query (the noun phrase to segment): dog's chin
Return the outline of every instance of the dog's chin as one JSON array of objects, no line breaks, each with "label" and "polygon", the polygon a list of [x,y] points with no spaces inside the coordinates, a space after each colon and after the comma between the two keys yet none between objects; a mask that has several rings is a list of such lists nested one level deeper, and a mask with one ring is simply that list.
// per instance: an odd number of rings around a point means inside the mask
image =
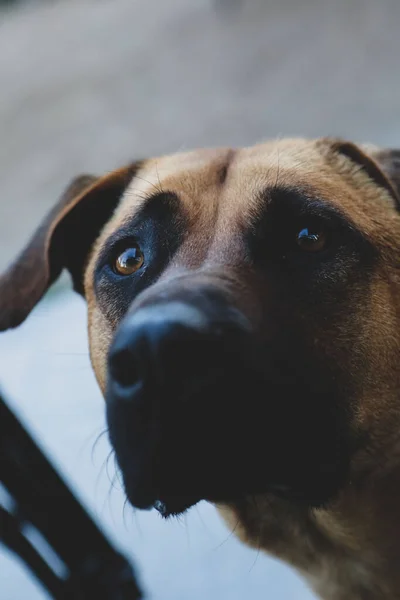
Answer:
[{"label": "dog's chin", "polygon": [[165,518],[172,516],[177,516],[185,512],[203,499],[201,496],[185,494],[180,495],[169,492],[167,494],[154,486],[148,487],[144,485],[132,485],[131,481],[123,476],[125,493],[129,502],[135,509],[144,510],[149,510],[156,509],[161,516]]},{"label": "dog's chin", "polygon": [[131,494],[126,488],[127,499],[134,508],[144,510],[150,510],[154,509],[164,518],[181,515],[202,500],[203,498],[196,496],[185,496],[163,495],[158,498],[149,494],[146,495],[142,494]]},{"label": "dog's chin", "polygon": [[169,476],[156,477],[156,470],[152,464],[148,464],[144,467],[135,471],[121,469],[125,492],[130,503],[135,508],[145,510],[156,509],[163,518],[180,515],[198,503],[204,500],[216,505],[242,503],[246,498],[266,495],[300,507],[309,508],[321,508],[329,504],[335,499],[346,482],[348,470],[341,467],[324,473],[322,468],[311,472],[304,471],[295,477],[272,477],[268,480],[259,478],[246,478],[240,479],[209,477],[201,481],[200,471],[196,468],[192,480],[188,481],[173,471],[162,470]]}]

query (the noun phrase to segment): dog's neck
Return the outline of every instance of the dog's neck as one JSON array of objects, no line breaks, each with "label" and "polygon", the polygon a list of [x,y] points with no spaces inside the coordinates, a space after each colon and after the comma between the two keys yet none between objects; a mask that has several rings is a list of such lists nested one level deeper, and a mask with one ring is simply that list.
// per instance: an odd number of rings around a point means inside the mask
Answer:
[{"label": "dog's neck", "polygon": [[243,541],[256,548],[264,550],[290,564],[303,575],[316,594],[325,600],[393,600],[400,597],[400,469],[397,478],[383,478],[369,489],[357,490],[350,486],[336,502],[327,509],[307,510],[269,496],[259,496],[250,498],[239,505],[218,507],[227,523]]}]

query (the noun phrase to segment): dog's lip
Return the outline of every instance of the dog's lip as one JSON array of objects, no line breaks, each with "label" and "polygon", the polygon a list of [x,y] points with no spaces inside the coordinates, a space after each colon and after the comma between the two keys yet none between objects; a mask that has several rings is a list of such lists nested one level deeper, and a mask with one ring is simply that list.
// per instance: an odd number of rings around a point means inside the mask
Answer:
[{"label": "dog's lip", "polygon": [[[249,495],[245,493],[246,494],[234,494],[225,496],[207,497],[170,498],[156,499],[150,508],[154,508],[163,518],[166,518],[182,514],[202,500],[208,501],[216,505],[223,504],[230,504],[242,501]],[[268,492],[276,493],[283,496],[289,494],[289,490],[284,485],[271,486],[277,489],[269,489]]]},{"label": "dog's lip", "polygon": [[154,508],[163,516],[167,516],[168,514],[168,509],[166,503],[160,500],[156,500],[153,505]]},{"label": "dog's lip", "polygon": [[270,483],[263,488],[252,492],[249,490],[239,493],[238,490],[225,493],[197,495],[185,496],[187,495],[173,495],[150,493],[145,495],[131,494],[126,490],[129,501],[137,509],[150,511],[154,509],[164,518],[180,515],[184,513],[199,502],[205,500],[215,505],[240,503],[247,498],[253,498],[258,495],[271,494],[276,497],[291,502],[308,505],[309,501],[305,495],[299,490],[290,485],[279,483]]},{"label": "dog's lip", "polygon": [[129,476],[125,477],[123,473],[124,488],[128,500],[133,507],[140,510],[151,510],[154,508],[164,517],[181,514],[205,498],[196,494],[180,494],[172,491],[166,492],[162,492],[159,486],[153,482],[149,487],[144,481],[138,482],[133,486]]}]

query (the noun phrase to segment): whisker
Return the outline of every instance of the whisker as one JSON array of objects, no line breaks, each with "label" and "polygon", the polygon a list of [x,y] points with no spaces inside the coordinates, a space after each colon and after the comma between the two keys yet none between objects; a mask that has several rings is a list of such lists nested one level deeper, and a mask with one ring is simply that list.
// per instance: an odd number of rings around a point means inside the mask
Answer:
[{"label": "whisker", "polygon": [[[89,434],[86,439],[83,443],[79,451],[79,456],[86,452],[88,444],[93,444],[91,451],[91,462],[94,467],[93,457],[94,451],[99,440],[107,431],[106,428],[103,432],[103,427],[99,426]],[[99,432],[100,428],[102,431]],[[93,443],[94,437],[95,439]]]},{"label": "whisker", "polygon": [[100,478],[104,475],[104,471],[106,471],[107,476],[110,482],[110,478],[108,470],[108,463],[112,454],[113,454],[113,450],[110,450],[107,457],[103,462],[99,470],[99,472],[96,479],[96,492],[97,494],[97,489],[100,482]]},{"label": "whisker", "polygon": [[[116,489],[114,483],[115,485],[115,480],[116,476],[115,471],[112,477],[110,476],[110,472],[109,468],[110,464],[110,460],[113,458],[115,458],[114,455],[114,451],[112,450],[110,450],[106,460],[106,472],[112,487],[115,489]],[[114,465],[115,467],[115,462]]]},{"label": "whisker", "polygon": [[91,453],[91,460],[94,467],[94,454],[96,450],[101,439],[103,439],[104,435],[108,434],[108,429],[106,428],[98,434],[94,442]]},{"label": "whisker", "polygon": [[[257,553],[254,561],[248,572],[249,573],[253,570],[256,564],[260,554],[261,548],[261,525],[260,528],[257,543]],[[257,510],[257,512],[259,512],[259,508],[257,503],[256,496],[253,495],[252,498],[254,503]]]},{"label": "whisker", "polygon": [[185,512],[183,516],[186,536],[188,549],[192,548],[191,547],[191,543],[189,531],[187,518],[187,514]]},{"label": "whisker", "polygon": [[137,509],[133,509],[133,516],[135,521],[135,525],[138,532],[138,534],[141,538],[142,539],[144,538],[143,533],[139,520],[139,514]]},{"label": "whisker", "polygon": [[159,189],[160,193],[164,192],[163,191],[163,190],[160,179],[159,174],[157,163],[157,160],[155,163],[155,167],[157,176]]},{"label": "whisker", "polygon": [[122,490],[124,487],[122,476],[122,474],[117,463],[116,455],[114,453],[114,467],[116,474],[118,483],[120,486]]},{"label": "whisker", "polygon": [[144,182],[152,186],[156,191],[158,194],[161,190],[162,193],[162,189],[160,190],[155,183],[148,180],[140,176],[136,175],[135,178],[136,178],[143,181]]},{"label": "whisker", "polygon": [[250,574],[251,572],[254,568],[258,560],[260,553],[261,549],[260,544],[260,536],[258,539],[258,544],[257,553],[254,561],[248,572]]},{"label": "whisker", "polygon": [[[106,459],[105,459],[102,464],[99,470],[98,474],[96,478],[95,487],[95,495],[97,496],[99,490],[98,490],[100,483],[100,481],[104,474],[104,471],[106,467]],[[103,509],[104,511],[104,507],[103,505]]]},{"label": "whisker", "polygon": [[212,551],[216,551],[222,547],[228,540],[232,538],[232,537],[235,533],[239,524],[239,519],[238,519],[234,527],[230,532],[226,538],[218,545],[214,548],[213,547]]},{"label": "whisker", "polygon": [[197,513],[197,515],[204,528],[207,532],[211,539],[213,536],[210,530],[207,526],[199,510],[197,505],[194,507]]},{"label": "whisker", "polygon": [[[114,490],[115,492],[115,478],[116,476],[114,475],[110,483],[109,490],[103,505],[103,513],[105,508],[105,504],[107,501],[110,514],[113,524],[116,529],[117,525],[117,524],[112,508],[111,497]],[[109,457],[108,456],[107,463],[109,459]]]},{"label": "whisker", "polygon": [[131,508],[131,514],[134,509],[129,504],[128,498],[126,497],[123,504],[123,511],[122,509],[124,527],[126,531],[128,531],[127,518],[127,509]]},{"label": "whisker", "polygon": [[[111,449],[103,463],[100,473],[103,474],[105,469],[110,483],[109,487],[108,492],[104,498],[103,505],[102,504],[101,514],[104,514],[106,507],[107,503],[109,509],[111,518],[114,526],[117,527],[117,524],[112,509],[111,498],[112,492],[116,490],[115,483],[116,474],[114,473],[113,477],[110,476],[109,467],[110,459],[113,457],[114,453],[113,449]],[[97,484],[99,481],[99,475],[97,479]]]},{"label": "whisker", "polygon": [[280,153],[279,146],[277,146],[277,170],[276,179],[273,187],[275,190],[278,186],[279,177],[280,173]]},{"label": "whisker", "polygon": [[130,191],[136,194],[138,197],[139,198],[145,202],[147,200],[151,197],[151,193],[147,192],[147,193],[142,191],[144,190],[140,190],[137,188],[130,188]]}]

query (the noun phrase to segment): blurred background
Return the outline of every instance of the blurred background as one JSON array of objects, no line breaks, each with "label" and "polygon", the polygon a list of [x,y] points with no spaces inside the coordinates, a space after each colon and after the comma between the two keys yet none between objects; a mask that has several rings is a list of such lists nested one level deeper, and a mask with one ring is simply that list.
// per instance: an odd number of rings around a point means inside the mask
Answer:
[{"label": "blurred background", "polygon": [[[72,177],[81,172],[103,173],[133,159],[202,146],[253,144],[269,137],[333,135],[390,146],[400,146],[400,86],[398,61],[400,54],[400,3],[396,0],[197,0],[41,0],[0,2],[0,269],[9,262]],[[112,460],[107,463],[109,448],[105,435],[95,444],[104,427],[103,404],[87,359],[85,302],[70,291],[68,278],[63,276],[20,329],[0,335],[0,383],[15,408],[99,522],[120,548],[137,561],[142,584],[153,600],[262,600],[310,600],[313,596],[292,571],[280,563],[242,546],[220,522],[213,508],[205,503],[190,511],[186,518],[165,523],[156,513],[135,514],[125,505]],[[7,600],[38,600],[47,597],[12,557],[0,547],[0,598]]]}]

